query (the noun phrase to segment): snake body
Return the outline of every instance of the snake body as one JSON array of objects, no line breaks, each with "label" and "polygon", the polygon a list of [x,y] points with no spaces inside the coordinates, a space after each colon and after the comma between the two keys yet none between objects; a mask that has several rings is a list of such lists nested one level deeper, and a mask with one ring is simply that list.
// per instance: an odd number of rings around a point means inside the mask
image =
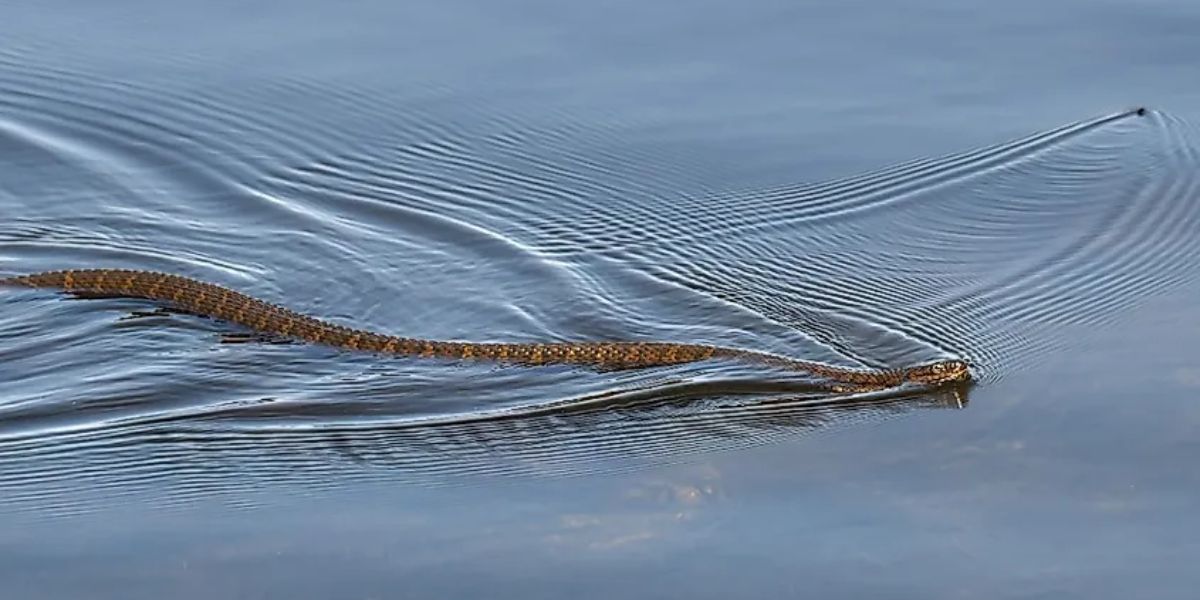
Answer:
[{"label": "snake body", "polygon": [[834,381],[868,387],[892,387],[907,382],[935,384],[969,379],[968,364],[957,360],[938,361],[906,369],[876,370],[848,368],[749,350],[708,345],[661,342],[488,343],[441,341],[401,337],[336,325],[215,284],[161,272],[115,269],[57,270],[0,280],[0,285],[58,289],[81,295],[140,298],[165,302],[181,310],[242,325],[262,334],[286,337],[349,350],[411,356],[491,360],[533,365],[558,363],[622,369],[671,365],[721,358],[736,359],[805,372]]}]

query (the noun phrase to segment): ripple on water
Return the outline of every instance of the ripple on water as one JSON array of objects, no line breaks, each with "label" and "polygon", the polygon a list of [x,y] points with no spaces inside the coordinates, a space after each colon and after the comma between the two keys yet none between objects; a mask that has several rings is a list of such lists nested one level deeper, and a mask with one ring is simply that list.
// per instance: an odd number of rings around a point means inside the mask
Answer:
[{"label": "ripple on water", "polygon": [[[215,281],[325,318],[404,335],[477,340],[653,339],[733,345],[858,366],[897,366],[950,355],[975,361],[986,383],[1030,367],[1048,353],[1082,349],[1090,329],[1110,323],[1138,304],[1194,280],[1197,271],[1200,156],[1193,127],[1161,112],[1119,112],[959,154],[922,159],[834,181],[758,190],[723,190],[690,165],[624,150],[621,127],[559,114],[541,128],[438,89],[336,89],[301,79],[222,87],[220,96],[179,79],[133,84],[48,64],[17,49],[0,53],[0,147],[19,167],[0,186],[0,239],[5,272],[98,266],[159,269]],[[926,408],[962,405],[960,396],[895,394],[833,399],[803,381],[732,364],[691,365],[641,372],[601,373],[564,368],[524,369],[359,357],[303,345],[215,344],[226,325],[192,317],[134,313],[149,308],[135,301],[66,302],[45,293],[22,291],[0,298],[0,365],[10,390],[0,403],[0,496],[13,503],[40,502],[66,514],[87,502],[64,491],[84,480],[101,490],[137,493],[140,483],[171,480],[180,502],[221,491],[225,475],[318,485],[338,477],[441,477],[473,473],[569,473],[626,468],[637,458],[660,461]]]}]

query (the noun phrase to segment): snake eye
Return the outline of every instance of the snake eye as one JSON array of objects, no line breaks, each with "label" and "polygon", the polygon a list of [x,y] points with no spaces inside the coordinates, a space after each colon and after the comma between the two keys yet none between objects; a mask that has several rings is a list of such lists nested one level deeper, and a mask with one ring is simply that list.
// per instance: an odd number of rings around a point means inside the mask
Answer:
[{"label": "snake eye", "polygon": [[939,373],[945,370],[945,365],[940,363],[933,365],[933,367],[932,367],[934,371]]}]

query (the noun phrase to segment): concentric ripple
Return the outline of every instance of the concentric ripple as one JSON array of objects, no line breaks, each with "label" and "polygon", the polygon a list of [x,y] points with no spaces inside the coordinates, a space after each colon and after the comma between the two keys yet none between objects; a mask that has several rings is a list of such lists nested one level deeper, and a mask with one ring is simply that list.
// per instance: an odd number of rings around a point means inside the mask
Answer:
[{"label": "concentric ripple", "polygon": [[[434,85],[400,89],[311,81],[301,74],[202,87],[188,75],[211,72],[211,66],[175,58],[133,81],[73,67],[77,60],[15,46],[0,52],[0,210],[0,270],[4,275],[62,268],[119,267],[168,271],[213,281],[315,316],[405,336],[478,341],[655,340],[737,346],[853,366],[895,367],[947,356],[970,359],[986,382],[1019,375],[1052,353],[1083,349],[1090,331],[1121,319],[1131,309],[1194,280],[1200,263],[1200,155],[1193,127],[1164,112],[1131,110],[1071,123],[993,146],[909,162],[845,179],[767,189],[725,190],[698,163],[658,155],[623,142],[645,125],[545,110],[536,121],[496,97],[474,98]],[[300,345],[216,343],[231,327],[128,300],[70,301],[39,291],[5,291],[0,303],[0,502],[83,510],[88,501],[71,487],[126,494],[169,480],[180,503],[254,479],[320,485],[333,479],[398,477],[445,481],[477,473],[572,473],[629,468],[639,460],[663,461],[925,408],[962,405],[962,397],[902,391],[846,398],[816,390],[804,379],[722,362],[639,371],[599,372],[568,368],[522,369],[353,355]]]},{"label": "concentric ripple", "polygon": [[[506,234],[545,254],[565,260],[581,256],[611,258],[687,290],[753,313],[770,336],[756,342],[785,353],[800,347],[830,359],[868,366],[905,364],[945,356],[961,356],[976,362],[987,379],[1012,373],[1051,352],[1069,351],[1090,327],[1105,324],[1132,307],[1194,279],[1200,236],[1194,235],[1200,217],[1195,130],[1169,115],[1145,109],[1133,109],[1062,126],[1006,143],[934,159],[922,159],[843,180],[761,191],[731,191],[690,196],[661,189],[615,190],[584,183],[600,176],[582,169],[570,178],[546,166],[547,157],[503,154],[518,149],[500,146],[495,165],[477,158],[438,156],[438,160],[469,166],[481,189],[509,190],[479,201],[479,208],[445,197],[436,210],[476,219],[486,209],[503,220]],[[390,184],[419,163],[399,161],[392,168],[358,162],[337,170],[293,172],[288,179],[312,193],[353,195],[397,188]],[[524,171],[512,176],[502,163],[521,161]],[[412,190],[425,201],[438,196],[434,190]]]}]

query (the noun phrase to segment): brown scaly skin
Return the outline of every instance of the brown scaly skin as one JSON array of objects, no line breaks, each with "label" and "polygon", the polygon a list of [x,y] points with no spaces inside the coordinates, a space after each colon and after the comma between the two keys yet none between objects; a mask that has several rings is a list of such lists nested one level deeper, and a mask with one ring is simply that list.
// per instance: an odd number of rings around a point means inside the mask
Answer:
[{"label": "brown scaly skin", "polygon": [[239,324],[261,333],[299,339],[344,349],[413,356],[493,360],[534,365],[557,363],[586,365],[604,368],[631,368],[671,365],[724,357],[751,361],[801,371],[851,385],[844,389],[854,390],[896,386],[908,382],[929,385],[968,380],[970,375],[967,363],[957,360],[941,361],[901,370],[871,370],[851,369],[746,350],[705,345],[651,342],[484,343],[435,341],[398,337],[331,324],[223,287],[180,276],[156,272],[111,269],[57,271],[0,279],[0,285],[59,289],[83,295],[143,298],[166,302],[182,310]]}]

